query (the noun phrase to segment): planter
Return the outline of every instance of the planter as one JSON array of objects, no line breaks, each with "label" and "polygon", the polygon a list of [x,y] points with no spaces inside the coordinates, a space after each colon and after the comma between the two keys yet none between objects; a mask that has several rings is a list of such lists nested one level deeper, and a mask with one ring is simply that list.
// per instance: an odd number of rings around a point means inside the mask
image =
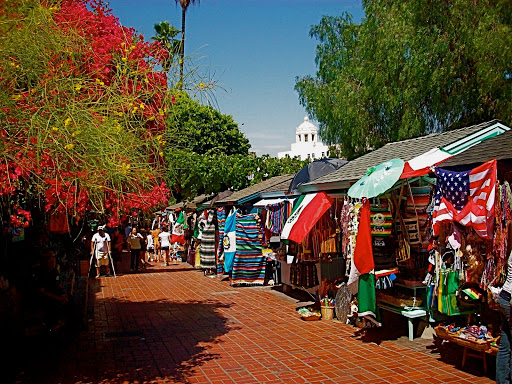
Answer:
[{"label": "planter", "polygon": [[334,317],[334,307],[323,306],[321,307],[321,311],[322,319],[325,320],[332,320]]}]

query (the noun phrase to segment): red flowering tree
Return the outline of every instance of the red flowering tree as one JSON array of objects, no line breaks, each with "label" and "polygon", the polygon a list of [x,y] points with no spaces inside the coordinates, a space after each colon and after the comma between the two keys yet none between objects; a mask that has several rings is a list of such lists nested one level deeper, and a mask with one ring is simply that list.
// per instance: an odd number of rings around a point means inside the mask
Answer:
[{"label": "red flowering tree", "polygon": [[0,0],[0,195],[5,216],[23,223],[30,219],[28,201],[38,201],[45,212],[60,212],[80,217],[91,210],[109,215],[114,225],[121,214],[137,210],[147,210],[167,202],[168,191],[163,181],[164,168],[162,149],[164,145],[165,117],[174,100],[167,88],[166,74],[156,69],[167,53],[157,42],[150,44],[133,30],[122,26],[101,1],[91,0]]}]

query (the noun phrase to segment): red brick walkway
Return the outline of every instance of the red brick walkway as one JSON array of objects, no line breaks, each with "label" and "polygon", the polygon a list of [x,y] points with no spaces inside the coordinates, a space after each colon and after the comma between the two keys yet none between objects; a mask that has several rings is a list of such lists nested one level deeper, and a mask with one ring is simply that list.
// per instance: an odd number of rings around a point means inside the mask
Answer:
[{"label": "red brick walkway", "polygon": [[[409,342],[402,339],[375,343],[365,342],[355,335],[355,327],[331,321],[302,322],[296,312],[297,301],[269,287],[231,287],[219,277],[210,278],[184,264],[167,267],[155,267],[144,273],[90,280],[95,291],[94,317],[89,324],[89,330],[82,335],[74,351],[67,354],[58,371],[52,375],[53,382],[106,383],[275,383],[433,383],[450,382],[474,384],[492,382],[488,377],[471,374],[443,361],[438,353],[431,353],[421,341]],[[480,372],[479,362],[468,361]]]}]

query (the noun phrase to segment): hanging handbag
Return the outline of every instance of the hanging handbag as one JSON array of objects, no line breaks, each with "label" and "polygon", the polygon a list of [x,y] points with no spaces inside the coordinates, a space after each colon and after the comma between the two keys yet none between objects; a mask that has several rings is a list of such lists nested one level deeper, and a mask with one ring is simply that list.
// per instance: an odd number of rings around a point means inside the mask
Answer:
[{"label": "hanging handbag", "polygon": [[460,310],[457,298],[457,294],[459,289],[459,273],[450,269],[441,269],[439,272],[438,301],[438,311],[449,316],[459,315],[461,311]]}]

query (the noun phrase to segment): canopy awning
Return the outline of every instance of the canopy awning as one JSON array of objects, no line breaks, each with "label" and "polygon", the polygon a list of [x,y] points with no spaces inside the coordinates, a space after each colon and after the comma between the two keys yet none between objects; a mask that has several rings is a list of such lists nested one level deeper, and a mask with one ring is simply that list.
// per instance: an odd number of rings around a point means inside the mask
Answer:
[{"label": "canopy awning", "polygon": [[334,201],[325,191],[301,196],[297,202],[291,214],[285,224],[281,235],[281,239],[286,239],[301,243],[306,235],[307,235],[325,212],[330,208]]},{"label": "canopy awning", "polygon": [[490,138],[492,138],[510,130],[511,129],[499,123],[497,123],[478,131],[468,136],[454,142],[443,147],[436,147],[406,162],[400,179],[421,176],[428,174],[432,169],[430,168],[438,165],[452,157],[459,154],[476,145]]},{"label": "canopy awning", "polygon": [[260,200],[252,206],[259,208],[262,208],[269,205],[280,203],[287,200],[290,201],[295,199],[281,198],[269,198],[265,199],[262,199]]}]

